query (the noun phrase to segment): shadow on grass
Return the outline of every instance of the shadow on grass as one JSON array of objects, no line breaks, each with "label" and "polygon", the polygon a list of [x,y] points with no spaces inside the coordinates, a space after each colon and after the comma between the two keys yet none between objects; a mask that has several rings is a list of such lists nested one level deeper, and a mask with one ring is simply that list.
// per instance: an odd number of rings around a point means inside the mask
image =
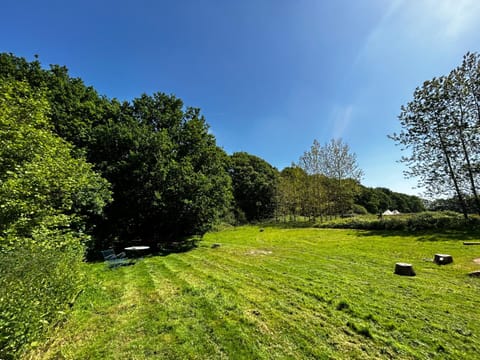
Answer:
[{"label": "shadow on grass", "polygon": [[406,236],[413,237],[417,237],[417,241],[424,242],[447,241],[463,241],[480,240],[480,230],[466,230],[462,231],[458,230],[440,230],[410,231],[388,230],[359,230],[358,236],[362,236],[369,237],[367,236],[396,237]]},{"label": "shadow on grass", "polygon": [[260,226],[273,228],[282,229],[287,229],[306,228],[310,228],[314,227],[315,223],[316,222],[310,221],[289,221],[285,222],[281,221],[271,221],[267,222],[259,223],[256,225]]},{"label": "shadow on grass", "polygon": [[162,244],[158,244],[158,250],[151,255],[158,256],[167,256],[173,253],[184,253],[192,250],[198,248],[198,243],[202,238],[189,238],[187,239]]}]

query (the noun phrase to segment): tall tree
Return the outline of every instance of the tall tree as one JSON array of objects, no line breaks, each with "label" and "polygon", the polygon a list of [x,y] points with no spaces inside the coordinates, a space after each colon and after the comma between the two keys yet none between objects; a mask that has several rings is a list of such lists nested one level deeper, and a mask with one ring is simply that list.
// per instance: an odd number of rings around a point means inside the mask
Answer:
[{"label": "tall tree", "polygon": [[395,141],[409,151],[408,155],[403,157],[402,161],[408,165],[409,169],[405,175],[409,177],[417,177],[419,185],[426,189],[426,194],[432,197],[445,196],[458,198],[459,205],[465,218],[469,218],[466,201],[466,197],[473,196],[477,205],[477,212],[480,212],[480,201],[478,195],[479,165],[479,134],[478,130],[480,115],[479,99],[480,87],[480,57],[476,54],[465,54],[462,65],[453,70],[448,76],[444,76],[424,82],[423,86],[416,89],[412,100],[406,106],[402,106],[399,118],[403,130],[390,136]]},{"label": "tall tree", "polygon": [[308,175],[298,166],[293,165],[283,169],[280,174],[277,192],[277,210],[279,214],[285,218],[288,216],[293,216],[295,222],[297,215],[303,215],[307,213],[305,206],[308,195],[306,189]]},{"label": "tall tree", "polygon": [[299,166],[303,169],[310,175],[312,183],[310,187],[312,190],[311,195],[315,202],[315,210],[322,213],[323,209],[322,204],[326,204],[327,213],[346,213],[353,203],[354,197],[359,189],[358,184],[363,175],[362,171],[359,167],[354,153],[351,153],[349,146],[340,139],[336,140],[332,140],[323,146],[315,139],[310,151],[306,151],[300,159]]},{"label": "tall tree", "polygon": [[229,160],[229,173],[231,177],[235,202],[237,207],[245,216],[248,221],[271,218],[274,214],[276,206],[276,198],[278,182],[278,171],[266,161],[256,156],[243,152],[237,152],[232,155]]},{"label": "tall tree", "polygon": [[101,213],[103,207],[110,199],[108,184],[82,157],[72,157],[73,146],[55,134],[49,120],[49,105],[44,91],[32,89],[27,82],[0,79],[0,322],[0,358],[16,358],[22,346],[33,342],[44,330],[57,321],[60,313],[78,290],[81,279],[81,265],[84,254],[84,245],[88,238],[88,226],[86,219]]},{"label": "tall tree", "polygon": [[193,234],[202,234],[228,210],[231,199],[231,182],[226,169],[227,155],[216,144],[214,137],[210,134],[205,119],[196,108],[184,108],[182,101],[174,96],[157,93],[151,96],[143,95],[132,102],[122,104],[120,111],[116,118],[94,129],[88,152],[89,157],[112,184],[114,193],[114,202],[106,208],[107,219],[99,228],[102,232],[103,238],[115,239],[118,244],[138,239],[155,247],[158,243],[176,241]]},{"label": "tall tree", "polygon": [[100,214],[103,208],[110,198],[110,194],[107,181],[99,176],[83,158],[72,158],[72,146],[55,134],[47,116],[49,109],[49,105],[43,92],[32,90],[26,82],[10,81],[0,81],[0,235],[5,231],[27,237],[31,236],[33,229],[40,225],[50,224],[53,229],[68,227],[80,234],[85,232],[84,223],[89,214]]}]

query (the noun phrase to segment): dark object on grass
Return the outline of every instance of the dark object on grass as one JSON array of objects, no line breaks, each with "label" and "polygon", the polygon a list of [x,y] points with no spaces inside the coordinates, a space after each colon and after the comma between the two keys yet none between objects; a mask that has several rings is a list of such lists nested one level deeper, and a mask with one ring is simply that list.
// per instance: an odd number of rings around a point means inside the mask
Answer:
[{"label": "dark object on grass", "polygon": [[463,242],[463,245],[480,245],[480,242]]},{"label": "dark object on grass", "polygon": [[213,248],[217,248],[221,246],[221,244],[217,243],[215,243],[211,245],[212,250]]},{"label": "dark object on grass", "polygon": [[474,271],[472,272],[471,272],[467,275],[471,277],[476,277],[480,278],[480,271]]},{"label": "dark object on grass", "polygon": [[396,263],[395,266],[395,274],[405,276],[415,276],[416,274],[413,269],[413,267],[411,264],[405,263]]},{"label": "dark object on grass", "polygon": [[265,230],[262,228],[260,228],[259,231],[262,232]]},{"label": "dark object on grass", "polygon": [[453,262],[453,259],[451,255],[445,254],[435,254],[434,257],[434,263],[436,263],[438,265],[445,265]]}]

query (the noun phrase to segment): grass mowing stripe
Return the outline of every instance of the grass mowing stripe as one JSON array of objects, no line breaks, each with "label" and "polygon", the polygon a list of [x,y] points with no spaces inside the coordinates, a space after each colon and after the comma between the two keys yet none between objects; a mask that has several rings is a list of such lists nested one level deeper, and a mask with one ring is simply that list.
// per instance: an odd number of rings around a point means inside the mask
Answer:
[{"label": "grass mowing stripe", "polygon": [[[276,299],[282,299],[286,298],[290,300],[285,302],[281,302],[277,300],[267,301],[250,300],[257,305],[259,312],[270,318],[276,319],[278,323],[280,318],[283,325],[279,328],[287,328],[291,331],[292,330],[299,335],[295,342],[302,342],[306,339],[303,350],[305,353],[305,348],[310,348],[310,350],[316,357],[329,351],[327,346],[328,332],[324,328],[326,327],[325,316],[318,316],[320,310],[318,305],[318,301],[308,303],[304,297],[298,295],[294,289],[289,287],[281,290],[275,289],[278,293],[274,294],[269,294],[267,298]],[[253,281],[254,288],[263,288],[262,279]],[[310,336],[319,328],[322,328],[323,336],[317,333],[314,337]],[[222,272],[213,270],[213,273],[220,273],[230,276],[222,268]],[[306,309],[315,311],[314,315],[304,311]],[[211,268],[215,267],[216,263],[211,263]],[[302,310],[292,311],[292,309],[300,308]],[[245,279],[242,279],[241,283],[246,283]],[[248,291],[244,294],[248,299]],[[190,253],[189,257],[195,256]],[[315,345],[313,348],[311,344]]]},{"label": "grass mowing stripe", "polygon": [[[163,335],[164,340],[167,340],[164,347],[172,351],[176,348],[177,357],[184,357],[187,353],[189,358],[195,358],[195,352],[203,354],[213,358],[225,358],[226,356],[218,346],[197,322],[195,318],[184,302],[182,291],[183,283],[178,278],[165,264],[165,258],[152,258],[148,263],[150,273],[156,284],[156,294],[162,303],[162,316],[158,317],[160,331]],[[197,337],[194,351],[185,334],[186,330],[190,334],[187,336],[193,338]],[[164,282],[168,283],[168,292],[165,298]],[[188,321],[181,322],[187,316]]]},{"label": "grass mowing stripe", "polygon": [[[286,328],[290,331],[295,328],[295,333],[299,335],[291,345],[295,348],[301,347],[296,350],[302,350],[304,354],[308,354],[307,351],[311,352],[312,356],[319,356],[318,349],[313,348],[310,341],[304,340],[309,338],[301,326],[297,326],[297,323],[288,320],[285,315],[285,311],[279,311],[272,307],[268,307],[264,306],[270,302],[266,299],[260,300],[256,297],[252,297],[251,293],[251,289],[247,290],[244,286],[242,293],[242,297],[244,298],[253,305],[255,305],[255,309],[249,309],[249,313],[254,312],[266,316],[269,314],[282,320],[283,324],[282,328]],[[215,277],[197,269],[195,273],[196,277],[203,280],[204,279],[211,282]],[[174,260],[179,263],[183,261],[182,259],[176,258]],[[259,287],[253,287],[253,290],[257,291]],[[192,278],[190,274],[190,282]],[[243,322],[241,318],[239,322]],[[246,308],[248,310],[248,304]],[[248,329],[250,333],[252,331]]]},{"label": "grass mowing stripe", "polygon": [[[33,358],[101,359],[113,357],[108,346],[115,347],[117,359],[220,359],[224,358],[293,359],[318,358],[352,359],[475,358],[480,351],[480,330],[477,303],[480,281],[466,277],[466,272],[477,268],[473,261],[475,249],[466,247],[444,236],[441,241],[418,241],[428,238],[387,233],[361,232],[352,230],[290,229],[244,227],[206,235],[197,248],[190,252],[159,257],[147,257],[136,265],[109,271],[98,265],[85,265],[92,283],[79,298],[68,321],[54,333],[57,340],[49,343],[50,349],[38,350]],[[392,275],[395,261],[412,261],[418,277],[408,278]],[[441,267],[424,260],[436,253],[450,253],[455,263]],[[212,243],[221,243],[220,247],[212,249]]]},{"label": "grass mowing stripe", "polygon": [[[231,322],[225,315],[227,312],[231,314],[233,309],[225,307],[220,294],[212,292],[213,287],[207,282],[201,282],[202,279],[196,276],[191,276],[192,273],[197,273],[196,269],[172,256],[167,259],[163,264],[171,273],[175,279],[176,283],[180,285],[184,305],[190,316],[200,319],[203,329],[203,333],[211,337],[223,352],[234,353],[240,358],[249,358],[258,356],[259,352],[244,334],[241,328]],[[186,271],[178,271],[185,268],[190,269]]]}]

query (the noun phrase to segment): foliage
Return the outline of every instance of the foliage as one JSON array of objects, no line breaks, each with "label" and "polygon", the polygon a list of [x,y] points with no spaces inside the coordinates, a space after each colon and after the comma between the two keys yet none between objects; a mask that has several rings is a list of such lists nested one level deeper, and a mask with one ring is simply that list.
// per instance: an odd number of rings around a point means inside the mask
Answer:
[{"label": "foliage", "polygon": [[305,152],[300,158],[298,166],[310,175],[310,179],[311,185],[308,187],[313,191],[310,195],[315,207],[314,216],[318,216],[325,212],[320,204],[324,203],[326,207],[326,213],[331,214],[344,214],[350,210],[353,203],[354,197],[358,191],[359,182],[363,176],[363,172],[358,166],[355,154],[350,152],[349,146],[340,139],[332,140],[323,146],[315,139],[310,151]]},{"label": "foliage", "polygon": [[321,228],[335,228],[352,229],[375,230],[391,230],[413,232],[429,230],[441,231],[444,230],[465,230],[480,229],[480,218],[476,217],[472,217],[467,220],[459,213],[451,212],[422,212],[414,214],[391,216],[384,216],[380,218],[376,216],[357,216],[352,218],[331,220],[316,224],[315,226]]},{"label": "foliage", "polygon": [[315,139],[310,150],[305,152],[301,157],[298,164],[283,170],[280,175],[279,190],[277,196],[277,216],[288,216],[293,215],[294,220],[297,215],[313,218],[349,213],[354,203],[354,198],[359,190],[359,183],[362,173],[357,164],[355,154],[351,153],[349,147],[340,140],[333,140],[323,146]]},{"label": "foliage", "polygon": [[368,213],[367,209],[361,205],[355,204],[353,204],[352,209],[353,214],[363,215],[367,215]]},{"label": "foliage", "polygon": [[37,60],[29,62],[12,54],[0,53],[0,78],[28,82],[32,89],[46,89],[45,93],[46,99],[50,105],[50,121],[53,125],[56,133],[69,142],[80,148],[88,146],[90,135],[92,128],[106,120],[112,112],[116,102],[110,102],[107,98],[99,96],[97,92],[91,87],[86,86],[81,79],[70,77],[66,66],[51,65],[49,69],[42,69],[40,62]]},{"label": "foliage", "polygon": [[230,156],[229,161],[229,172],[232,182],[233,191],[236,207],[240,210],[236,212],[245,216],[248,221],[254,221],[271,218],[274,213],[276,205],[276,195],[278,179],[278,171],[263,159],[244,152],[237,152]]},{"label": "foliage", "polygon": [[277,208],[276,215],[285,217],[291,215],[295,218],[299,215],[307,213],[305,207],[307,202],[305,196],[307,195],[304,184],[306,184],[308,176],[305,171],[298,167],[294,166],[283,169],[280,173],[276,204],[277,202]]},{"label": "foliage", "polygon": [[0,54],[0,78],[26,80],[33,89],[46,88],[46,98],[50,104],[51,122],[56,133],[66,140],[74,144],[73,153],[81,159],[83,153],[112,184],[114,201],[106,210],[106,217],[102,218],[91,214],[88,219],[89,224],[97,225],[95,243],[90,246],[90,253],[112,244],[120,246],[133,240],[142,239],[154,246],[160,241],[180,240],[182,236],[204,232],[228,211],[232,197],[230,179],[226,171],[227,156],[216,144],[199,109],[185,107],[180,99],[160,93],[151,96],[143,95],[133,101],[122,103],[99,96],[93,88],[85,85],[81,79],[70,77],[65,66],[51,65],[49,70],[42,69],[38,60],[30,62],[10,54]]},{"label": "foliage", "polygon": [[0,233],[23,236],[29,236],[37,226],[45,226],[57,228],[69,228],[80,233],[86,230],[82,226],[84,216],[90,213],[99,215],[110,196],[107,182],[92,170],[90,165],[80,158],[72,158],[70,145],[52,133],[47,117],[48,105],[43,95],[33,92],[26,83],[2,81],[0,85],[0,195],[2,202],[0,209]]},{"label": "foliage", "polygon": [[[220,359],[426,359],[431,358],[476,359],[480,351],[477,295],[480,285],[478,280],[465,276],[477,266],[472,262],[472,249],[462,245],[461,239],[479,239],[478,233],[441,231],[411,235],[382,231],[377,232],[333,229],[293,229],[262,226],[239,227],[205,235],[197,248],[189,252],[147,258],[133,266],[109,273],[102,264],[85,264],[89,285],[76,302],[71,316],[52,336],[48,342],[29,355],[35,359],[152,359]],[[415,278],[393,275],[395,262],[411,262],[417,274]],[[443,251],[453,256],[455,264],[442,266],[423,260]],[[213,243],[222,245],[212,249]]]},{"label": "foliage", "polygon": [[355,198],[355,203],[365,207],[370,214],[378,214],[383,212],[388,209],[393,210],[397,210],[402,213],[413,213],[425,211],[425,207],[422,200],[419,197],[395,192],[385,188],[371,188],[363,186],[360,186],[361,189]]},{"label": "foliage", "polygon": [[403,146],[410,153],[401,159],[410,167],[405,175],[418,178],[419,185],[425,188],[428,195],[436,197],[443,195],[457,198],[465,218],[469,217],[465,200],[465,196],[473,196],[477,210],[480,215],[480,201],[477,188],[479,177],[478,165],[480,161],[479,153],[480,139],[478,131],[478,121],[480,117],[480,55],[467,53],[461,65],[447,75],[424,82],[423,86],[416,89],[412,99],[407,105],[402,107],[399,119],[403,130],[398,134],[394,133],[391,137],[395,142]]},{"label": "foliage", "polygon": [[92,170],[91,166],[82,159],[71,157],[72,147],[53,133],[48,117],[49,105],[43,92],[32,90],[26,82],[0,80],[0,263],[2,274],[0,288],[0,347],[4,349],[0,356],[9,357],[22,346],[32,341],[41,333],[43,328],[58,317],[58,310],[63,310],[67,301],[78,288],[78,267],[83,255],[83,245],[87,240],[85,218],[88,214],[100,214],[110,195],[107,182]]},{"label": "foliage", "polygon": [[[122,104],[116,120],[112,120],[94,129],[88,150],[89,160],[95,163],[104,176],[113,184],[114,200],[106,209],[106,220],[100,224],[97,238],[112,241],[118,246],[124,245],[134,240],[140,239],[154,247],[160,242],[177,241],[183,237],[194,234],[203,234],[229,209],[231,198],[231,184],[226,168],[226,154],[216,145],[214,137],[208,132],[208,126],[197,108],[183,108],[183,102],[178,98],[160,93],[151,96],[143,95],[132,102]],[[97,250],[106,245],[99,242],[96,245]]]},{"label": "foliage", "polygon": [[72,234],[58,231],[47,231],[37,230],[32,239],[15,237],[15,243],[22,243],[11,250],[0,252],[0,315],[0,358],[4,359],[15,358],[24,350],[29,347],[33,347],[58,320],[62,318],[82,284],[82,278],[80,270],[84,249]]}]

